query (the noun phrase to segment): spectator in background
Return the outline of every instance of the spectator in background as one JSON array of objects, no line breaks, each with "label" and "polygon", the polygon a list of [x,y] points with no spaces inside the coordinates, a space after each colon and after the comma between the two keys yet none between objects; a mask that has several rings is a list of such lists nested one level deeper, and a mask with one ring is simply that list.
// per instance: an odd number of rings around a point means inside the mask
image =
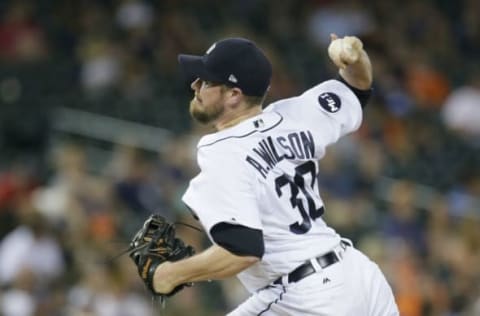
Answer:
[{"label": "spectator in background", "polygon": [[[135,231],[147,216],[153,212],[157,212],[170,219],[174,218],[173,210],[167,207],[164,199],[165,183],[157,183],[155,165],[145,152],[132,146],[120,145],[116,147],[111,159],[107,168],[107,174],[112,182],[113,192],[118,203],[117,213],[123,213],[119,220],[125,228],[126,231],[131,234]],[[129,220],[123,221],[124,217]]]},{"label": "spectator in background", "polygon": [[41,25],[35,22],[32,15],[33,9],[33,4],[27,1],[13,1],[2,14],[0,22],[0,60],[11,62],[28,62],[40,60],[47,56],[48,50],[44,31]]},{"label": "spectator in background", "polygon": [[412,61],[407,70],[406,79],[409,92],[416,101],[417,107],[424,108],[436,109],[440,108],[450,90],[450,85],[445,75],[435,67],[425,60],[418,59],[413,61]]},{"label": "spectator in background", "polygon": [[346,34],[350,34],[364,38],[370,34],[372,34],[376,27],[374,20],[368,11],[357,1],[348,1],[336,2],[332,1],[327,5],[318,5],[308,19],[308,32],[311,38],[312,42],[320,46],[326,47],[329,43],[329,34],[334,32],[340,36]]},{"label": "spectator in background", "polygon": [[407,181],[402,181],[392,185],[389,192],[389,199],[391,203],[388,208],[388,215],[383,224],[383,233],[386,238],[394,240],[396,239],[404,241],[410,249],[414,250],[417,255],[425,254],[425,243],[424,228],[422,225],[421,214],[415,203],[416,203],[415,190],[412,183]]},{"label": "spectator in background", "polygon": [[148,63],[153,60],[155,42],[154,25],[155,12],[153,7],[147,2],[140,0],[123,0],[120,5],[116,8],[115,17],[115,21],[121,31],[124,33],[126,45],[122,45],[127,48],[123,53],[122,59],[123,69],[120,84],[120,91],[124,97],[134,101],[142,100],[145,101],[151,100],[153,96],[152,76]]},{"label": "spectator in background", "polygon": [[95,97],[109,91],[115,87],[119,80],[122,72],[122,66],[120,60],[120,52],[118,47],[108,38],[100,36],[92,36],[84,38],[84,39],[79,49],[79,55],[82,63],[81,74],[81,83],[87,95]]},{"label": "spectator in background", "polygon": [[141,0],[123,0],[117,8],[116,13],[116,21],[121,28],[129,31],[146,29],[150,28],[153,22],[154,14],[153,8],[147,3]]},{"label": "spectator in background", "polygon": [[98,2],[96,3],[91,2],[89,3],[84,3],[78,14],[78,22],[80,30],[77,34],[78,38],[77,53],[77,57],[80,63],[80,84],[84,92],[86,97],[95,99],[103,96],[108,92],[112,92],[118,83],[123,73],[123,66],[122,62],[123,52],[121,45],[115,41],[113,35],[115,31],[113,21],[108,7],[103,3]]},{"label": "spectator in background", "polygon": [[458,46],[461,47],[464,52],[465,57],[469,57],[471,61],[472,60],[478,60],[478,55],[480,51],[480,19],[478,19],[478,12],[480,12],[480,2],[476,0],[465,0],[460,7],[461,12],[459,17],[455,20],[455,25],[458,29],[459,36],[457,38],[458,42]]},{"label": "spectator in background", "polygon": [[14,225],[17,224],[16,211],[18,209],[30,199],[32,193],[39,184],[39,180],[34,173],[34,168],[30,165],[19,159],[4,172],[0,172],[0,238],[3,238],[6,233],[11,231]]},{"label": "spectator in background", "polygon": [[[134,316],[138,315],[147,316],[154,316],[154,306],[145,295],[141,295],[139,289],[141,284],[132,278],[135,274],[126,258],[123,258],[110,265],[95,263],[95,260],[85,260],[85,264],[81,268],[79,281],[71,287],[67,294],[66,304],[63,311],[68,315],[76,316],[84,315],[107,316]],[[131,291],[135,289],[138,291]]]},{"label": "spectator in background", "polygon": [[0,314],[4,316],[33,316],[38,308],[38,301],[34,294],[34,288],[35,278],[33,275],[31,270],[22,270],[15,278],[12,282],[10,287],[0,297]]},{"label": "spectator in background", "polygon": [[52,226],[60,226],[64,228],[69,242],[75,243],[79,248],[87,240],[109,240],[116,234],[116,218],[113,214],[113,203],[110,185],[104,178],[90,174],[87,158],[84,148],[75,144],[64,144],[56,148],[52,156],[53,173],[47,185],[39,188],[34,192],[32,202],[36,209],[47,218]]},{"label": "spectator in background", "polygon": [[13,282],[25,270],[30,271],[36,282],[45,286],[61,275],[65,269],[65,265],[61,248],[58,243],[55,236],[52,232],[48,231],[49,227],[45,219],[39,214],[34,211],[29,211],[23,215],[23,224],[19,226],[8,234],[2,241],[0,245],[0,285],[7,285]]},{"label": "spectator in background", "polygon": [[443,105],[442,114],[446,126],[466,139],[474,146],[480,146],[480,66],[476,66],[471,68],[469,77],[466,83],[452,91]]},{"label": "spectator in background", "polygon": [[54,303],[51,295],[55,290],[55,285],[63,276],[66,270],[66,265],[63,250],[60,244],[60,239],[56,233],[52,231],[45,218],[31,208],[27,207],[16,213],[21,224],[3,238],[0,244],[0,285],[2,289],[0,293],[0,314],[7,316],[22,316],[47,315],[48,312],[42,314],[41,310],[47,311],[49,307],[59,310],[59,306]]}]

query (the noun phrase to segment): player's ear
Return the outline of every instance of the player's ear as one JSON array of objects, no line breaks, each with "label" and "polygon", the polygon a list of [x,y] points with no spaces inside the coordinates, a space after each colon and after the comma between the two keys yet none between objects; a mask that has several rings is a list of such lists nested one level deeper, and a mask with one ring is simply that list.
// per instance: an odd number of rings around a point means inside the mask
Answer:
[{"label": "player's ear", "polygon": [[233,88],[229,88],[227,92],[227,101],[228,105],[233,106],[240,104],[244,97],[243,93],[240,88],[235,87],[231,87]]}]

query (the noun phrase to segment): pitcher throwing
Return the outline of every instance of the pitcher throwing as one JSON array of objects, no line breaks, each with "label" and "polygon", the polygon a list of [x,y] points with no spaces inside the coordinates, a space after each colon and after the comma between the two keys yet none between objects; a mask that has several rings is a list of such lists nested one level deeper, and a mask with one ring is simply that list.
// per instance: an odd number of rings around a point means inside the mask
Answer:
[{"label": "pitcher throwing", "polygon": [[181,284],[237,276],[252,295],[228,315],[232,316],[255,315],[325,315],[386,316],[399,314],[391,289],[377,265],[355,248],[349,240],[341,238],[321,217],[328,209],[319,194],[317,179],[318,161],[324,156],[326,147],[336,142],[341,137],[358,129],[362,120],[362,108],[366,105],[371,92],[372,74],[370,61],[361,41],[355,37],[338,38],[333,34],[328,52],[332,61],[339,69],[339,77],[318,84],[298,96],[274,102],[262,109],[262,105],[269,88],[272,71],[270,62],[253,42],[240,38],[223,39],[213,44],[203,56],[179,55],[179,63],[187,78],[192,78],[193,99],[190,104],[190,113],[197,121],[214,126],[217,132],[203,136],[198,145],[198,164],[201,171],[190,183],[182,199],[205,229],[213,245],[201,253],[179,261],[160,263],[153,275],[153,287],[156,293],[168,293]]}]

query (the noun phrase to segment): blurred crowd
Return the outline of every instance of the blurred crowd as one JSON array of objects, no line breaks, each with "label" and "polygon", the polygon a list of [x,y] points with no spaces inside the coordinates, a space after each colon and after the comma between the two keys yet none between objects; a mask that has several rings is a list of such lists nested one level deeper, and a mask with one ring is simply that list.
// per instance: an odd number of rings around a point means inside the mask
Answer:
[{"label": "blurred crowd", "polygon": [[[177,53],[202,54],[214,40],[229,36],[249,37],[265,49],[275,68],[268,102],[300,93],[312,85],[337,75],[326,53],[330,33],[360,36],[374,64],[374,93],[360,130],[330,149],[320,164],[319,182],[326,205],[325,220],[377,262],[385,272],[393,288],[402,316],[435,316],[480,315],[480,83],[480,1],[416,0],[331,1],[327,0],[281,1],[255,0],[145,0],[59,1],[0,0],[0,235],[0,316],[80,315],[118,316],[141,315],[223,315],[247,296],[236,280],[198,283],[163,304],[152,299],[139,280],[128,256],[114,257],[128,247],[129,240],[150,212],[158,212],[177,222],[196,224],[179,200],[190,178],[196,175],[195,144],[207,129],[191,123],[188,113],[189,88],[176,71]],[[55,130],[55,108],[75,109],[170,130],[173,136],[155,151],[132,143],[96,140],[95,133],[81,137]],[[204,234],[179,224],[179,235],[198,249],[209,246]],[[92,152],[101,147],[102,159]]]}]

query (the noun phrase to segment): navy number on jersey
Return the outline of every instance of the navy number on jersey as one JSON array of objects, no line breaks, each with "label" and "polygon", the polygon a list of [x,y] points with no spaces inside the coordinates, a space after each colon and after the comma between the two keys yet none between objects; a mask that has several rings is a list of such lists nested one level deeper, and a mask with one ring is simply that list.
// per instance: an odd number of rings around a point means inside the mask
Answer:
[{"label": "navy number on jersey", "polygon": [[[309,161],[295,168],[295,174],[293,178],[285,174],[278,176],[275,180],[276,193],[280,198],[283,194],[282,188],[286,186],[290,187],[290,202],[293,209],[298,209],[303,221],[294,223],[289,225],[290,231],[296,234],[306,234],[311,228],[311,221],[321,216],[324,212],[323,206],[318,208],[313,197],[312,196],[306,186],[308,185],[313,190],[316,178],[316,167],[314,161]],[[311,177],[311,181],[306,184],[306,177],[309,173]]]}]

